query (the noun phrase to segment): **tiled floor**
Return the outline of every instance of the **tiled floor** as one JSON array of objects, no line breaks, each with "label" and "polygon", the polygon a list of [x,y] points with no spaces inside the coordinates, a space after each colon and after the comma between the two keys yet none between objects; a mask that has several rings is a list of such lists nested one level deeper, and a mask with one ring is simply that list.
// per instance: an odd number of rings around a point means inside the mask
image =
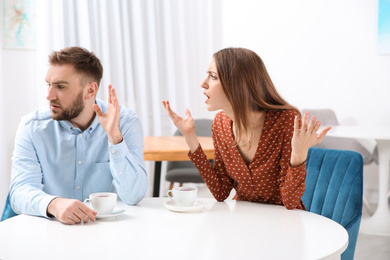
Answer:
[{"label": "tiled floor", "polygon": [[[359,233],[358,239],[355,251],[355,255],[354,260],[390,260],[390,236],[380,236],[370,235]],[[363,218],[368,217],[367,212],[363,209]],[[376,205],[370,205],[375,211]]]},{"label": "tiled floor", "polygon": [[390,260],[390,237],[380,236],[367,235],[359,233],[358,239],[355,251],[355,255],[354,260]]}]

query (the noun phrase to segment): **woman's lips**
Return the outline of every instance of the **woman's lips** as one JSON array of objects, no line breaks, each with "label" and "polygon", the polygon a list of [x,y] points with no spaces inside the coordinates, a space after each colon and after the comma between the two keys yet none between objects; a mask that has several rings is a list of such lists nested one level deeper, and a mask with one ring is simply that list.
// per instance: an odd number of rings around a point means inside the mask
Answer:
[{"label": "woman's lips", "polygon": [[205,101],[206,104],[209,100],[211,98],[205,93],[204,94],[207,98]]}]

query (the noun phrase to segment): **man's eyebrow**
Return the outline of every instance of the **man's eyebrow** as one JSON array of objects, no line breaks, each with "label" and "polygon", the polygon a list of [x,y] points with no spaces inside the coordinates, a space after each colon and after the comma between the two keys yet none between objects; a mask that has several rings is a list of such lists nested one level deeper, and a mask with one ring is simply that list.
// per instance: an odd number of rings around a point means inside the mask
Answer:
[{"label": "man's eyebrow", "polygon": [[[69,82],[63,80],[60,80],[56,81],[52,83],[53,85],[56,84],[56,85],[61,84],[69,84]],[[49,83],[47,80],[46,82],[49,84]]]}]

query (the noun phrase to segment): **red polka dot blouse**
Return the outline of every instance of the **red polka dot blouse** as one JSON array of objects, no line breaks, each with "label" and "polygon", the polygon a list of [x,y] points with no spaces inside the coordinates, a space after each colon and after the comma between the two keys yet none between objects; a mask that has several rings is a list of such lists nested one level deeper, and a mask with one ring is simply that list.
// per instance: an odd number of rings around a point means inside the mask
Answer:
[{"label": "red polka dot blouse", "polygon": [[214,147],[214,166],[209,162],[200,145],[194,153],[189,153],[190,158],[199,171],[201,175],[214,197],[219,201],[225,200],[229,195],[232,189],[237,190],[234,199],[283,205],[288,209],[305,209],[301,199],[305,189],[306,167],[306,162],[299,166],[293,168],[290,164],[291,152],[291,140],[293,135],[294,125],[294,117],[299,114],[293,110],[277,110],[267,112],[257,150],[252,161],[247,165],[244,161],[238,149],[235,144],[232,128],[232,120],[222,111],[215,116],[212,127],[212,135]]}]

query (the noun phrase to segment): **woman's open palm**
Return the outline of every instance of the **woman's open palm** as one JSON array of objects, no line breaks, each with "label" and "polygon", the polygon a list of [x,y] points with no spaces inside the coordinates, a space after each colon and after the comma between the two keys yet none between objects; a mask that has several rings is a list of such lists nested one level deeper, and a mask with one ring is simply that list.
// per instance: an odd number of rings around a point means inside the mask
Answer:
[{"label": "woman's open palm", "polygon": [[298,117],[295,118],[294,127],[294,131],[292,141],[292,149],[291,164],[294,166],[299,165],[305,161],[306,159],[309,148],[321,142],[327,133],[332,127],[325,127],[318,135],[317,133],[321,125],[320,121],[316,121],[315,117],[311,117],[310,121],[308,124],[309,113],[305,112],[302,122],[301,128],[299,128],[299,121]]},{"label": "woman's open palm", "polygon": [[162,103],[167,111],[169,116],[174,124],[177,128],[182,134],[185,137],[195,133],[195,124],[190,112],[187,108],[185,112],[187,118],[183,118],[178,115],[172,110],[170,106],[169,101],[162,101]]}]

